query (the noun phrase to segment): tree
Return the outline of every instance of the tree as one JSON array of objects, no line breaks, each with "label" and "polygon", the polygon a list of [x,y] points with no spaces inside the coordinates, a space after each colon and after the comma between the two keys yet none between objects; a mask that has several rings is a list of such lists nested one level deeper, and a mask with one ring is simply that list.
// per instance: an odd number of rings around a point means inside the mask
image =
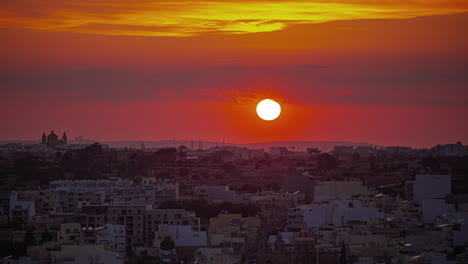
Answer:
[{"label": "tree", "polygon": [[11,251],[8,253],[11,254],[14,259],[18,258],[22,256],[26,256],[27,254],[27,249],[22,242],[18,242],[14,241],[11,247]]},{"label": "tree", "polygon": [[370,154],[368,158],[368,162],[371,163],[375,163],[377,161],[377,157],[373,154]]},{"label": "tree", "polygon": [[152,156],[152,158],[155,162],[160,163],[170,163],[175,161],[177,157],[178,151],[176,148],[161,148],[163,149],[158,149]]},{"label": "tree", "polygon": [[342,246],[340,254],[339,263],[342,264],[347,264],[346,248],[344,242],[342,242]]},{"label": "tree", "polygon": [[46,227],[44,231],[41,235],[41,238],[40,242],[41,244],[44,243],[51,241],[53,237],[51,233],[49,233],[47,228]]},{"label": "tree", "polygon": [[101,174],[101,173],[106,167],[104,163],[104,151],[102,147],[99,143],[95,143],[88,146],[83,149],[77,151],[77,159],[73,169],[74,169],[76,174],[81,175],[85,177],[89,177],[93,176],[96,177]]},{"label": "tree", "polygon": [[243,184],[239,190],[242,192],[251,193],[258,193],[256,192],[261,191],[261,187],[256,185],[247,184],[244,184],[244,186]]},{"label": "tree", "polygon": [[334,169],[337,167],[338,163],[337,159],[333,156],[327,153],[323,153],[318,156],[318,164],[319,170],[325,171],[329,170]]},{"label": "tree", "polygon": [[353,161],[355,162],[359,162],[360,160],[360,154],[358,153],[353,153],[352,156]]},{"label": "tree", "polygon": [[178,148],[179,153],[180,151],[184,151],[188,149],[187,148],[185,145],[180,145]]},{"label": "tree", "polygon": [[430,157],[425,157],[422,159],[422,163],[424,167],[429,168],[433,172],[441,172],[443,167],[441,161],[435,157],[429,156]]},{"label": "tree", "polygon": [[187,157],[187,147],[184,145],[182,145],[178,147],[177,152],[177,160],[185,160]]},{"label": "tree", "polygon": [[175,247],[175,242],[169,239],[170,238],[165,238],[160,244],[160,249],[163,250],[170,251],[168,250],[173,250]]},{"label": "tree", "polygon": [[40,174],[41,168],[42,167],[47,165],[49,164],[40,158],[35,156],[26,156],[28,157],[21,158],[16,160],[13,166],[20,180],[22,180],[41,179],[43,175]]},{"label": "tree", "polygon": [[34,227],[30,226],[32,227],[28,227],[27,231],[22,243],[22,252],[20,252],[24,255],[26,255],[27,251],[27,248],[30,246],[37,245],[37,241],[33,233],[34,229]]},{"label": "tree", "polygon": [[232,162],[227,162],[222,165],[223,170],[227,173],[231,173],[235,172],[237,168],[236,167]]}]

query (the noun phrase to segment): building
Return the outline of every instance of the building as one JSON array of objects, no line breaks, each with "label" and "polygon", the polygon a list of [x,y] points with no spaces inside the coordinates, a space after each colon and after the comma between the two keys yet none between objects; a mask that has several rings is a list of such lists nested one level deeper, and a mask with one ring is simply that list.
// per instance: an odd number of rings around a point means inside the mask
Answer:
[{"label": "building", "polygon": [[188,211],[184,209],[154,209],[152,210],[148,210],[145,217],[146,219],[145,227],[146,229],[146,244],[150,244],[154,241],[156,237],[156,233],[160,231],[163,225],[174,226],[190,226],[193,231],[200,231],[200,218],[196,217],[196,213]]},{"label": "building", "polygon": [[440,199],[424,199],[421,204],[422,218],[425,224],[426,223],[434,223],[435,218],[440,215],[450,212],[454,212],[455,208],[453,204],[449,204],[444,201],[446,200]]},{"label": "building", "polygon": [[125,259],[117,253],[110,251],[106,245],[60,245],[58,250],[54,250],[50,252],[51,256],[51,263],[58,264],[99,264],[104,263],[123,264]]},{"label": "building", "polygon": [[95,243],[101,245],[110,245],[110,250],[118,253],[122,256],[125,256],[126,244],[126,234],[125,225],[107,224],[106,225],[94,229],[95,234],[96,238]]},{"label": "building", "polygon": [[152,207],[143,205],[134,206],[128,205],[126,206],[111,206],[107,207],[107,213],[106,211],[107,219],[106,224],[108,223],[125,226],[126,242],[127,245],[143,245],[145,242],[146,229],[145,228],[145,219],[147,215],[148,211]]},{"label": "building", "polygon": [[1,191],[0,194],[0,215],[5,216],[8,218],[10,212],[9,208],[10,204],[10,192],[5,191]]},{"label": "building", "polygon": [[10,220],[15,227],[22,228],[26,227],[29,222],[34,215],[36,215],[36,210],[34,201],[19,201],[17,196],[17,192],[12,192],[10,196],[9,207],[9,214]]},{"label": "building", "polygon": [[60,244],[68,245],[73,244],[80,244],[83,238],[80,224],[76,223],[64,223],[60,225],[60,230],[59,230],[57,235],[57,239]]},{"label": "building", "polygon": [[41,142],[42,144],[46,144],[49,147],[55,147],[68,144],[67,136],[65,132],[63,133],[62,138],[59,139],[58,135],[55,134],[54,130],[52,130],[50,134],[47,137],[45,133],[46,132],[43,132]]},{"label": "building", "polygon": [[285,191],[291,193],[301,193],[305,195],[305,198],[306,202],[310,202],[314,199],[314,195],[315,181],[311,179],[308,175],[302,174],[304,175],[292,175],[285,177],[284,182],[282,187],[283,191]]},{"label": "building", "polygon": [[337,181],[333,180],[331,181],[318,181],[315,186],[314,193],[314,200],[317,201],[325,200],[342,199],[347,199],[352,197],[356,195],[365,195],[369,194],[368,187],[364,186],[362,181],[358,180],[342,181]]},{"label": "building", "polygon": [[306,152],[308,155],[312,155],[316,156],[320,154],[321,151],[317,148],[306,148]]},{"label": "building", "polygon": [[331,201],[326,201],[316,202],[306,205],[300,205],[294,208],[290,208],[288,214],[288,227],[303,229],[317,228],[326,225],[343,226],[349,221],[370,221],[384,219],[384,213],[379,208],[373,207],[363,207],[361,200],[333,200]]},{"label": "building", "polygon": [[255,204],[261,207],[268,206],[280,206],[278,205],[294,206],[305,203],[305,194],[297,191],[291,192],[287,192],[264,191],[256,193],[238,193],[233,197],[232,204]]},{"label": "building", "polygon": [[257,262],[259,264],[316,264],[321,263],[334,264],[338,263],[338,255],[318,251],[315,246],[315,239],[312,233],[305,230],[303,230],[297,233],[285,232],[280,232],[276,235],[272,235],[267,238],[260,239],[259,248],[259,252]]},{"label": "building", "polygon": [[151,206],[137,205],[139,206],[124,205],[120,206],[114,205],[98,205],[94,206],[84,206],[80,212],[75,215],[75,221],[81,224],[81,228],[96,228],[105,226],[107,224],[121,225],[125,226],[126,242],[127,245],[136,244],[141,245],[145,243],[146,234],[145,223],[146,217]]},{"label": "building", "polygon": [[433,150],[435,151],[437,155],[445,157],[463,157],[465,154],[465,147],[460,141],[455,144],[437,145]]},{"label": "building", "polygon": [[220,263],[227,264],[240,264],[242,259],[240,255],[236,255],[231,248],[214,248],[211,247],[207,248],[200,248],[195,252],[195,256],[198,264],[216,264]]},{"label": "building", "polygon": [[205,186],[196,186],[195,189],[195,198],[197,199],[201,199],[216,203],[219,203],[232,201],[233,196],[236,195],[234,191],[229,190],[229,186],[209,186],[203,185]]},{"label": "building", "polygon": [[274,157],[281,156],[287,156],[289,152],[288,151],[286,147],[270,147],[269,150],[269,154]]},{"label": "building", "polygon": [[261,225],[261,219],[257,217],[243,217],[239,214],[219,214],[218,217],[209,219],[209,227],[210,245],[215,246],[224,245],[228,245],[235,248],[237,253],[245,244],[255,244]]},{"label": "building", "polygon": [[163,231],[166,231],[172,234],[171,238],[175,243],[175,247],[202,247],[207,246],[207,231],[194,231],[191,226],[174,225],[170,225],[160,229]]},{"label": "building", "polygon": [[98,191],[103,190],[109,192],[117,188],[130,187],[133,181],[127,179],[115,178],[110,179],[96,180],[59,180],[50,182],[49,187],[52,190],[81,190]]},{"label": "building", "polygon": [[417,204],[421,204],[424,200],[429,199],[446,198],[444,197],[451,194],[451,175],[416,175],[415,179],[413,183],[413,201]]},{"label": "building", "polygon": [[95,205],[99,205],[104,202],[106,193],[102,191],[82,190],[76,189],[65,190],[52,190],[51,193],[53,197],[53,211],[60,213],[71,213],[79,211],[83,206]]},{"label": "building", "polygon": [[354,147],[352,146],[334,146],[333,152],[336,153],[352,153],[354,149]]}]

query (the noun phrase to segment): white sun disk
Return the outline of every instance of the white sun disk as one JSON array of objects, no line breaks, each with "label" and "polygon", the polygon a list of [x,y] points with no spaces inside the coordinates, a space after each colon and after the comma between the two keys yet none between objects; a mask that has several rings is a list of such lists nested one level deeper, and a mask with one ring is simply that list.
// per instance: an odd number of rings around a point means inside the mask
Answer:
[{"label": "white sun disk", "polygon": [[265,99],[258,103],[258,104],[256,108],[256,113],[257,111],[258,116],[264,120],[270,121],[275,119],[279,116],[281,112],[281,108],[280,104],[275,101],[271,99]]}]

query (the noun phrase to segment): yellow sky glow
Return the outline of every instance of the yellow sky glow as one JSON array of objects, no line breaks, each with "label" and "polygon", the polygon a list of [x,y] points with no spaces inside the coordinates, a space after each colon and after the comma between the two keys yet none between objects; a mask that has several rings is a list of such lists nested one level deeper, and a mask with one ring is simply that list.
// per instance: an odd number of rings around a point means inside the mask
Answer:
[{"label": "yellow sky glow", "polygon": [[[204,33],[240,34],[262,32],[276,31],[295,24],[316,23],[340,20],[369,19],[379,19],[388,18],[395,19],[429,15],[441,15],[468,11],[467,6],[459,4],[451,4],[449,0],[443,5],[438,1],[409,1],[405,2],[393,1],[381,5],[360,0],[348,1],[321,2],[285,1],[265,1],[257,2],[235,1],[226,2],[218,1],[175,1],[171,2],[151,1],[134,1],[96,2],[83,0],[70,3],[57,4],[53,1],[48,4],[42,5],[43,1],[24,1],[29,4],[23,8],[16,6],[9,6],[0,8],[0,27],[7,28],[25,28],[41,30],[112,35],[163,36],[179,37],[198,35]],[[33,12],[25,12],[28,10],[38,10]]]}]

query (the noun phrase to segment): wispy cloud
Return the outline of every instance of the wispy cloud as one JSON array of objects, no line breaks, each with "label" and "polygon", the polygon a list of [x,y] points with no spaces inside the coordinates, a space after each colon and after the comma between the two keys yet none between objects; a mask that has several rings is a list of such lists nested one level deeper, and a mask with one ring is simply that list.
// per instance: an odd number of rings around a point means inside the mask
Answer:
[{"label": "wispy cloud", "polygon": [[447,14],[468,11],[468,4],[464,1],[451,0],[447,1],[418,1],[414,0],[404,1],[369,1],[363,0],[339,1],[275,1],[271,0],[257,1],[188,1],[184,0],[174,1],[156,1],[144,0],[134,1],[126,0],[102,1],[80,0],[75,1],[31,0],[18,0],[2,3],[0,10],[0,27],[9,28],[24,28],[41,30],[114,35],[163,36],[176,37],[191,36],[206,33],[242,34],[247,33],[276,31],[295,24],[312,23],[341,20],[389,18],[409,18],[418,16]]},{"label": "wispy cloud", "polygon": [[294,67],[298,68],[313,69],[324,69],[328,68],[328,66],[320,65],[295,65]]},{"label": "wispy cloud", "polygon": [[398,64],[390,64],[383,66],[369,66],[358,70],[356,65],[345,68],[332,65],[324,70],[317,70],[292,66],[219,68],[193,69],[193,71],[144,73],[131,71],[113,71],[100,69],[79,71],[75,70],[67,70],[47,72],[4,74],[0,73],[0,102],[15,101],[68,102],[72,103],[83,102],[158,102],[201,101],[213,103],[222,102],[237,104],[249,104],[264,98],[273,98],[284,103],[293,102],[299,104],[413,104],[468,105],[466,67],[462,65],[445,64],[428,66],[423,62],[414,61],[403,67]]}]

